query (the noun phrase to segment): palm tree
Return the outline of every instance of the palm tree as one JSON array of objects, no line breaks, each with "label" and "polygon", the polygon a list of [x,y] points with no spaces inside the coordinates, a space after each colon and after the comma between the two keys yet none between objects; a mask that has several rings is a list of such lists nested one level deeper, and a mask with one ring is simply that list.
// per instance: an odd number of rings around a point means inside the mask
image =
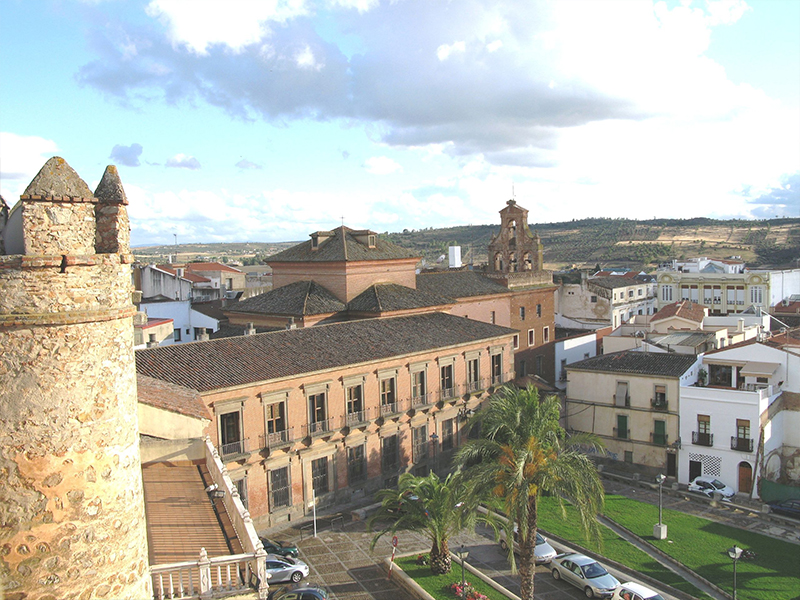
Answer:
[{"label": "palm tree", "polygon": [[367,521],[370,529],[375,521],[390,520],[392,524],[376,534],[371,542],[371,549],[381,537],[388,533],[393,534],[399,530],[411,530],[423,533],[431,542],[430,559],[430,567],[434,574],[450,573],[451,564],[448,540],[466,528],[474,526],[476,518],[475,505],[468,502],[468,489],[465,481],[460,472],[451,473],[443,480],[432,470],[427,476],[419,477],[409,473],[402,474],[399,478],[397,488],[379,490],[375,497],[381,500],[381,508]]},{"label": "palm tree", "polygon": [[[567,435],[559,423],[560,403],[557,397],[551,396],[541,400],[535,386],[524,389],[502,387],[471,420],[469,427],[481,426],[481,437],[468,443],[459,450],[456,459],[473,485],[472,489],[475,494],[502,508],[509,519],[504,527],[507,539],[512,540],[515,526],[519,534],[521,593],[522,600],[532,600],[534,591],[535,546],[539,498],[543,493],[557,496],[564,514],[563,498],[573,504],[580,516],[582,526],[588,537],[599,539],[599,528],[595,518],[604,501],[604,492],[595,466],[583,451],[588,448],[599,450],[603,447],[597,436],[589,434]],[[512,568],[516,568],[512,544],[510,543],[509,558]]]}]

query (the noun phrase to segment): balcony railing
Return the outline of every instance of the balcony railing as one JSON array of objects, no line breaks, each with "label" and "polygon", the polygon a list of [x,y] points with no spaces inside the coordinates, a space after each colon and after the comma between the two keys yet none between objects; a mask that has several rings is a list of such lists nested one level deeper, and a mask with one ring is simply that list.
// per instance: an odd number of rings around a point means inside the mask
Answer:
[{"label": "balcony railing", "polygon": [[303,426],[305,430],[305,435],[313,437],[328,434],[331,430],[331,419],[323,419]]},{"label": "balcony railing", "polygon": [[666,446],[668,442],[668,435],[664,433],[651,432],[651,443],[658,445]]},{"label": "balcony railing", "polygon": [[411,403],[412,408],[419,408],[431,405],[433,403],[432,398],[432,394],[428,393],[416,396],[412,396]]},{"label": "balcony railing", "polygon": [[450,387],[448,388],[442,388],[439,392],[439,396],[440,400],[447,400],[451,399],[456,398],[456,387]]},{"label": "balcony railing", "polygon": [[202,598],[217,598],[237,594],[252,593],[249,583],[254,574],[252,568],[255,555],[249,553],[209,558],[206,554],[205,549],[201,549],[198,560],[153,566],[150,568],[153,585],[154,600]]},{"label": "balcony railing", "polygon": [[732,436],[731,439],[731,449],[734,450],[744,452],[753,452],[753,438],[747,438]]},{"label": "balcony railing", "polygon": [[402,399],[392,402],[382,403],[380,407],[380,412],[381,416],[387,416],[396,415],[409,409],[410,403],[410,399]]},{"label": "balcony railing", "polygon": [[614,405],[616,406],[623,407],[630,407],[630,395],[626,394],[626,395],[623,400],[621,397],[618,403],[617,398],[617,394],[613,394]]},{"label": "balcony railing", "polygon": [[615,438],[622,439],[630,439],[630,429],[620,429],[615,427],[613,430],[613,434]]},{"label": "balcony railing", "polygon": [[668,411],[668,403],[665,399],[651,398],[651,406],[654,410],[663,411]]},{"label": "balcony railing", "polygon": [[351,427],[358,426],[363,424],[368,423],[369,419],[368,415],[369,413],[368,408],[364,410],[354,411],[348,412],[345,416],[345,426]]},{"label": "balcony railing", "polygon": [[465,384],[465,391],[470,393],[479,391],[485,388],[485,380],[479,380],[475,381],[470,381]]},{"label": "balcony railing", "polygon": [[247,446],[247,440],[245,439],[221,444],[218,448],[218,452],[222,457],[226,457],[248,453]]},{"label": "balcony railing", "polygon": [[713,434],[693,431],[692,434],[692,443],[695,445],[699,445],[709,447],[713,446]]},{"label": "balcony railing", "polygon": [[294,432],[292,427],[283,430],[260,435],[260,448],[271,449],[291,444],[294,440]]}]

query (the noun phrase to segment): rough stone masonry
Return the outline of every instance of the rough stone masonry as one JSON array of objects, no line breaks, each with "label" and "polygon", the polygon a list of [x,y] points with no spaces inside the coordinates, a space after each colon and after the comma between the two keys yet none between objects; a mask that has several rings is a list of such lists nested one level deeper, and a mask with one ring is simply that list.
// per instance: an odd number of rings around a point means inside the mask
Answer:
[{"label": "rough stone masonry", "polygon": [[109,598],[139,600],[152,597],[139,455],[132,317],[129,234],[125,195],[115,167],[108,167],[94,195],[65,160],[55,157],[46,163],[9,214],[2,236],[9,254],[0,255],[0,529],[0,576],[6,600],[45,600]]}]

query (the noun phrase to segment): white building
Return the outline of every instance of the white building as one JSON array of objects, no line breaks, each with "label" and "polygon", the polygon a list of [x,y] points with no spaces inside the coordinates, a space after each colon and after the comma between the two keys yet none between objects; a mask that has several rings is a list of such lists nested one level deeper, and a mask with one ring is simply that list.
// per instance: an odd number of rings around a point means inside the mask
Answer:
[{"label": "white building", "polygon": [[[705,386],[682,387],[680,421],[679,482],[687,483],[700,474],[716,476],[739,493],[757,496],[756,481],[764,475],[758,472],[763,462],[774,477],[786,475],[781,456],[798,453],[800,445],[800,414],[797,410],[775,410],[782,404],[775,402],[784,394],[788,397],[800,393],[800,357],[796,352],[766,343],[750,341],[732,347],[710,352],[703,357],[703,368],[707,374]],[[800,479],[800,470],[795,476]]]},{"label": "white building", "polygon": [[597,333],[594,331],[565,336],[557,339],[554,344],[555,358],[555,364],[557,369],[555,386],[561,390],[565,390],[567,386],[567,366],[573,363],[596,356],[597,354]]},{"label": "white building", "polygon": [[139,305],[139,310],[145,313],[149,319],[171,319],[173,323],[173,334],[165,339],[159,344],[163,346],[199,340],[203,334],[217,331],[219,327],[219,320],[192,308],[190,300],[158,300],[148,301],[144,300]]},{"label": "white building", "polygon": [[583,275],[580,284],[568,284],[562,283],[557,291],[556,324],[564,328],[595,329],[610,326],[615,328],[637,315],[653,315],[656,311],[656,301],[655,296],[656,284],[649,276],[633,277],[613,275],[589,278]]}]

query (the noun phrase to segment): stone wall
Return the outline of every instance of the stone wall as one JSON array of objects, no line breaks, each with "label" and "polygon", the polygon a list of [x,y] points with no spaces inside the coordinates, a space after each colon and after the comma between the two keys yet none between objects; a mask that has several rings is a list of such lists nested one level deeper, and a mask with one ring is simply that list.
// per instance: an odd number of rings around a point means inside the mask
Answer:
[{"label": "stone wall", "polygon": [[130,260],[127,238],[120,235],[117,254],[95,254],[97,229],[94,210],[96,200],[56,194],[59,188],[81,187],[59,180],[66,164],[59,158],[51,178],[37,176],[38,188],[54,185],[54,193],[30,194],[30,202],[22,202],[30,217],[23,220],[25,255],[0,256],[0,414],[0,470],[4,485],[0,487],[0,576],[7,600],[36,600],[114,598],[144,599],[151,596],[138,434],[136,381],[133,354],[133,308],[130,295]]}]

